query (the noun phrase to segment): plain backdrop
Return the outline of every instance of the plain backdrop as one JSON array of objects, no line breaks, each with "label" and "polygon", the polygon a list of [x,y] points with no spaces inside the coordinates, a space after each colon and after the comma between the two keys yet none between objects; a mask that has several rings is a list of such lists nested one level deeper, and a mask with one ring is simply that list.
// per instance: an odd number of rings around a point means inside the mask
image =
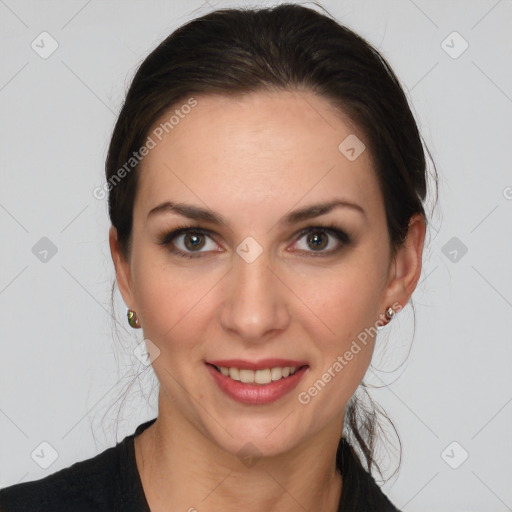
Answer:
[{"label": "plain backdrop", "polygon": [[[0,0],[0,176],[0,323],[0,486],[38,479],[114,445],[143,421],[156,416],[157,382],[152,371],[133,355],[142,335],[126,326],[124,303],[116,290],[114,317],[109,304],[114,271],[109,252],[107,202],[93,197],[93,190],[104,183],[103,170],[109,137],[133,73],[147,54],[172,31],[187,20],[222,6],[272,5],[276,2],[130,1],[46,1]],[[512,388],[510,384],[512,315],[512,4],[511,0],[431,1],[419,0],[321,1],[335,17],[380,48],[400,78],[440,173],[439,199],[427,237],[422,277],[413,297],[415,317],[410,303],[380,335],[387,352],[378,351],[368,381],[380,387],[372,393],[393,419],[402,440],[403,458],[400,472],[385,483],[383,488],[395,504],[406,512],[447,511],[499,512],[512,509]]]}]

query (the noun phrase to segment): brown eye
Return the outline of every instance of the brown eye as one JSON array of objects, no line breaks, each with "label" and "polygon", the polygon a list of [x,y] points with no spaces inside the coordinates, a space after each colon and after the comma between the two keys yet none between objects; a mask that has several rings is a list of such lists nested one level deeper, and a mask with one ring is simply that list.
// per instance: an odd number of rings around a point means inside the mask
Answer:
[{"label": "brown eye", "polygon": [[181,227],[165,234],[159,236],[159,245],[167,247],[169,251],[180,256],[191,258],[202,257],[207,253],[218,252],[219,248],[212,237],[211,233],[205,230],[201,229],[186,227]]},{"label": "brown eye", "polygon": [[352,240],[347,233],[332,225],[326,226],[318,225],[306,228],[299,233],[298,238],[294,245],[294,251],[297,250],[309,256],[330,256],[340,251],[346,246],[350,245]]},{"label": "brown eye", "polygon": [[189,232],[184,234],[184,240],[185,247],[189,250],[193,251],[202,248],[205,244],[204,237],[201,233],[193,232]]},{"label": "brown eye", "polygon": [[314,250],[321,250],[325,248],[328,244],[328,237],[326,233],[321,231],[314,231],[309,234],[307,238],[307,242],[310,248]]}]

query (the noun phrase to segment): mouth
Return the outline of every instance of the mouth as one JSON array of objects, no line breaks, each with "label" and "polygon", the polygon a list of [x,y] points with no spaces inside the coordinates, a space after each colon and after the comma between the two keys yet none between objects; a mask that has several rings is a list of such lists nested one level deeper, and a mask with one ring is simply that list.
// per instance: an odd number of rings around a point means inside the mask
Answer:
[{"label": "mouth", "polygon": [[230,398],[242,403],[252,405],[264,405],[275,401],[285,396],[295,388],[310,366],[300,361],[268,360],[257,363],[253,363],[237,360],[225,361],[206,362],[207,369],[220,390]]},{"label": "mouth", "polygon": [[246,384],[266,385],[289,377],[293,375],[300,369],[307,367],[307,365],[295,366],[276,366],[257,370],[235,367],[219,366],[208,363],[207,364],[213,367],[217,372],[230,379],[236,381]]}]

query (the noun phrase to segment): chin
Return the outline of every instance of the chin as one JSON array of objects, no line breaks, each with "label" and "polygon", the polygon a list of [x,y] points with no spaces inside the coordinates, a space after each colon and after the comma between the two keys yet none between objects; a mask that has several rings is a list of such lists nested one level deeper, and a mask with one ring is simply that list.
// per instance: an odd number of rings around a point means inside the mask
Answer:
[{"label": "chin", "polygon": [[218,447],[234,456],[241,457],[273,457],[281,455],[297,446],[304,437],[298,425],[293,425],[291,421],[288,425],[284,425],[293,415],[283,421],[286,416],[280,413],[279,417],[266,418],[265,420],[254,418],[239,419],[233,423],[225,421],[220,433],[216,428],[217,435],[211,438]]}]

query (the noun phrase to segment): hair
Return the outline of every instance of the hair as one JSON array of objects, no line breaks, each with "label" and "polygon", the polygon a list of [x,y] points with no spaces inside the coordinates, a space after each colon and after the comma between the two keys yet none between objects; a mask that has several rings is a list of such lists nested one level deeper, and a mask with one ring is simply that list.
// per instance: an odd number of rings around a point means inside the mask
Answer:
[{"label": "hair", "polygon": [[[232,96],[262,91],[310,91],[329,101],[332,106],[352,121],[366,137],[384,201],[392,257],[406,239],[410,218],[419,212],[427,221],[423,205],[427,192],[427,169],[424,145],[403,89],[387,61],[371,44],[330,16],[296,4],[283,4],[272,8],[216,10],[186,23],[173,32],[146,57],[135,74],[113,131],[106,161],[106,178],[109,185],[108,205],[111,222],[116,229],[121,252],[126,258],[130,258],[133,209],[138,181],[137,165],[120,180],[114,181],[116,174],[144,143],[156,122],[170,109],[193,96],[216,94]],[[348,436],[356,442],[369,471],[375,466],[379,469],[374,452],[378,421],[374,404],[369,409],[355,400],[350,400],[345,415],[345,429]]]}]

